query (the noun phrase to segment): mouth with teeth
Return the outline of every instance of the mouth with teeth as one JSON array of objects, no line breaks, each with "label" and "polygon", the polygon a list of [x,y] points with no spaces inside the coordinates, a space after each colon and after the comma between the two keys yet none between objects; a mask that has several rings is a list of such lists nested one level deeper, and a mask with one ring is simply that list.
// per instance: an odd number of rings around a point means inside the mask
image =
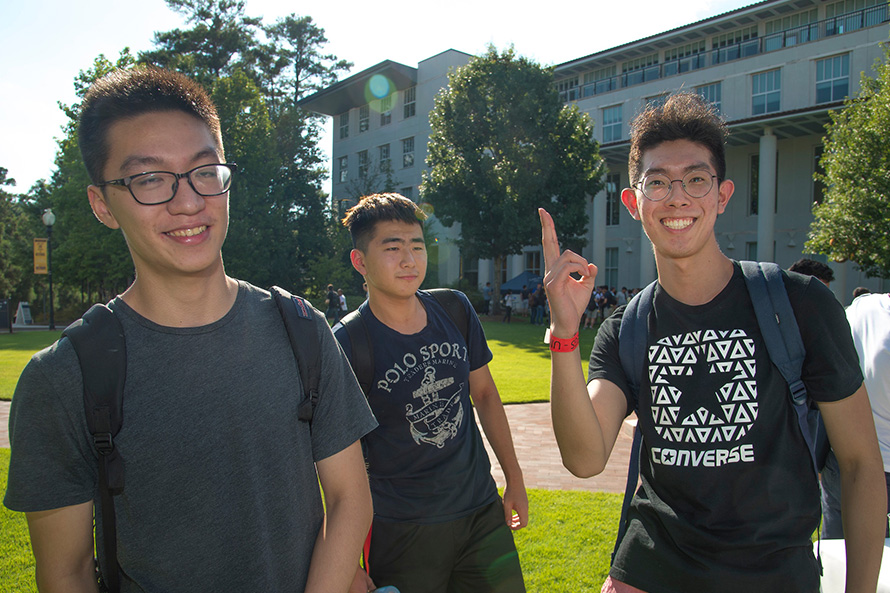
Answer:
[{"label": "mouth with teeth", "polygon": [[197,227],[184,229],[180,229],[172,231],[165,233],[169,236],[176,237],[192,237],[200,234],[207,230],[207,225],[203,225]]},{"label": "mouth with teeth", "polygon": [[668,228],[674,230],[682,230],[692,225],[695,219],[691,217],[686,218],[667,218],[662,220],[662,224]]}]

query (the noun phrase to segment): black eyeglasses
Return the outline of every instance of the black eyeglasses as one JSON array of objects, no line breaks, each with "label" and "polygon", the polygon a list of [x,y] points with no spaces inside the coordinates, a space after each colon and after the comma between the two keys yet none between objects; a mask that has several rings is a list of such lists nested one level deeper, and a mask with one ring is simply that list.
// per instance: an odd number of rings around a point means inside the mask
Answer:
[{"label": "black eyeglasses", "polygon": [[199,195],[206,197],[210,197],[223,194],[230,190],[233,175],[237,170],[237,165],[233,163],[200,165],[184,173],[176,173],[164,171],[153,171],[141,173],[123,178],[101,182],[97,186],[113,185],[126,187],[137,202],[144,205],[156,205],[166,203],[172,200],[177,192],[180,179],[185,178],[193,190]]},{"label": "black eyeglasses", "polygon": [[671,193],[674,181],[679,181],[688,195],[694,198],[702,198],[713,188],[713,180],[719,178],[706,170],[694,170],[689,172],[681,179],[671,179],[665,174],[652,174],[645,177],[633,186],[639,189],[647,199],[657,202],[666,199]]}]

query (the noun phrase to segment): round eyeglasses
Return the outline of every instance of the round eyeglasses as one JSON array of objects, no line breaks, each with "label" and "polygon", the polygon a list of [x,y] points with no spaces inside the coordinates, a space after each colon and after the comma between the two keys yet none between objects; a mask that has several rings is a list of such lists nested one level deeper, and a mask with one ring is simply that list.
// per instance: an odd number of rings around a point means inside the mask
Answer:
[{"label": "round eyeglasses", "polygon": [[223,194],[230,190],[233,173],[237,171],[237,165],[233,163],[200,165],[184,173],[176,173],[165,171],[150,171],[118,179],[101,182],[97,186],[113,185],[126,187],[137,202],[144,205],[155,205],[167,203],[173,199],[177,191],[180,179],[185,178],[193,190],[199,195],[206,197],[211,197]]},{"label": "round eyeglasses", "polygon": [[706,170],[694,170],[689,172],[681,179],[671,179],[665,174],[651,174],[644,177],[642,181],[635,183],[634,187],[640,190],[647,199],[657,202],[666,199],[672,191],[674,182],[678,181],[689,196],[695,198],[702,198],[712,189],[714,182],[719,177]]}]

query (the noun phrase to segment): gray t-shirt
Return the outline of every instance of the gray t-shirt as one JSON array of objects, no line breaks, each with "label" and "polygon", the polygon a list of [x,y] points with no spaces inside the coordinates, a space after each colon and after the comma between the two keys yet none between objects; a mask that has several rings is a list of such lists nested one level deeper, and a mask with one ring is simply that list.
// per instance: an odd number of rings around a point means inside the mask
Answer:
[{"label": "gray t-shirt", "polygon": [[[119,298],[109,304],[123,324],[127,345],[127,376],[123,402],[123,428],[114,441],[125,461],[125,490],[115,501],[123,591],[303,591],[323,511],[314,462],[339,452],[377,426],[347,362],[329,330],[321,328],[322,368],[319,399],[311,426],[297,419],[297,404],[303,399],[296,362],[282,322],[269,293],[242,282],[235,304],[223,318],[207,326],[192,328],[162,327],[138,315]],[[13,400],[10,418],[11,462],[4,505],[15,511],[41,511],[97,500],[97,459],[83,414],[81,370],[69,341],[64,339],[35,355],[20,378]]]}]

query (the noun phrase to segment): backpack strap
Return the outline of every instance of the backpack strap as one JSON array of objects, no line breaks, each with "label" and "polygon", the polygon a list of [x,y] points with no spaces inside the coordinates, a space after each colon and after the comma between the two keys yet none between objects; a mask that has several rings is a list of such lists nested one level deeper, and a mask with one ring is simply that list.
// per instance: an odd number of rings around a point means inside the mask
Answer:
[{"label": "backpack strap", "polygon": [[319,399],[319,386],[321,373],[320,344],[318,329],[321,314],[304,298],[292,294],[276,285],[269,289],[277,308],[282,317],[299,371],[301,384],[307,396],[299,405],[298,412],[299,420],[311,423],[314,411]]},{"label": "backpack strap", "polygon": [[[653,281],[630,300],[623,314],[619,328],[619,356],[631,393],[634,411],[638,410],[638,402],[641,379],[644,375],[649,330],[648,321],[653,304],[655,288],[657,281]],[[642,432],[638,425],[634,431],[626,483],[617,536],[611,557],[613,561],[627,528],[627,515],[639,480]]]},{"label": "backpack strap", "polygon": [[[374,372],[374,357],[373,346],[370,335],[358,308],[342,318],[340,322],[346,330],[351,347],[350,361],[354,374],[367,398],[372,385]],[[427,291],[445,310],[451,320],[459,330],[465,341],[469,344],[469,317],[465,305],[454,289],[440,288]]]},{"label": "backpack strap", "polygon": [[117,593],[120,588],[117,560],[116,523],[113,496],[122,492],[124,485],[124,461],[113,441],[122,427],[122,409],[123,391],[126,375],[126,346],[122,326],[114,314],[105,304],[95,304],[81,318],[64,330],[63,334],[73,346],[81,367],[84,408],[88,427],[98,454],[98,488],[100,497],[104,546],[104,572],[100,571],[103,582],[110,593]]},{"label": "backpack strap", "polygon": [[808,404],[807,392],[801,377],[803,363],[806,352],[794,314],[784,285],[781,268],[776,263],[742,261],[740,263],[762,335],[764,339],[772,363],[776,365],[789,386],[791,401],[796,413],[801,432],[808,447],[814,471],[819,476],[820,464],[816,452],[816,443],[810,422],[816,420]]},{"label": "backpack strap", "polygon": [[362,390],[367,397],[372,386],[374,370],[374,360],[373,347],[368,330],[359,310],[356,309],[342,318],[340,322],[346,330],[351,347],[350,364]]}]

